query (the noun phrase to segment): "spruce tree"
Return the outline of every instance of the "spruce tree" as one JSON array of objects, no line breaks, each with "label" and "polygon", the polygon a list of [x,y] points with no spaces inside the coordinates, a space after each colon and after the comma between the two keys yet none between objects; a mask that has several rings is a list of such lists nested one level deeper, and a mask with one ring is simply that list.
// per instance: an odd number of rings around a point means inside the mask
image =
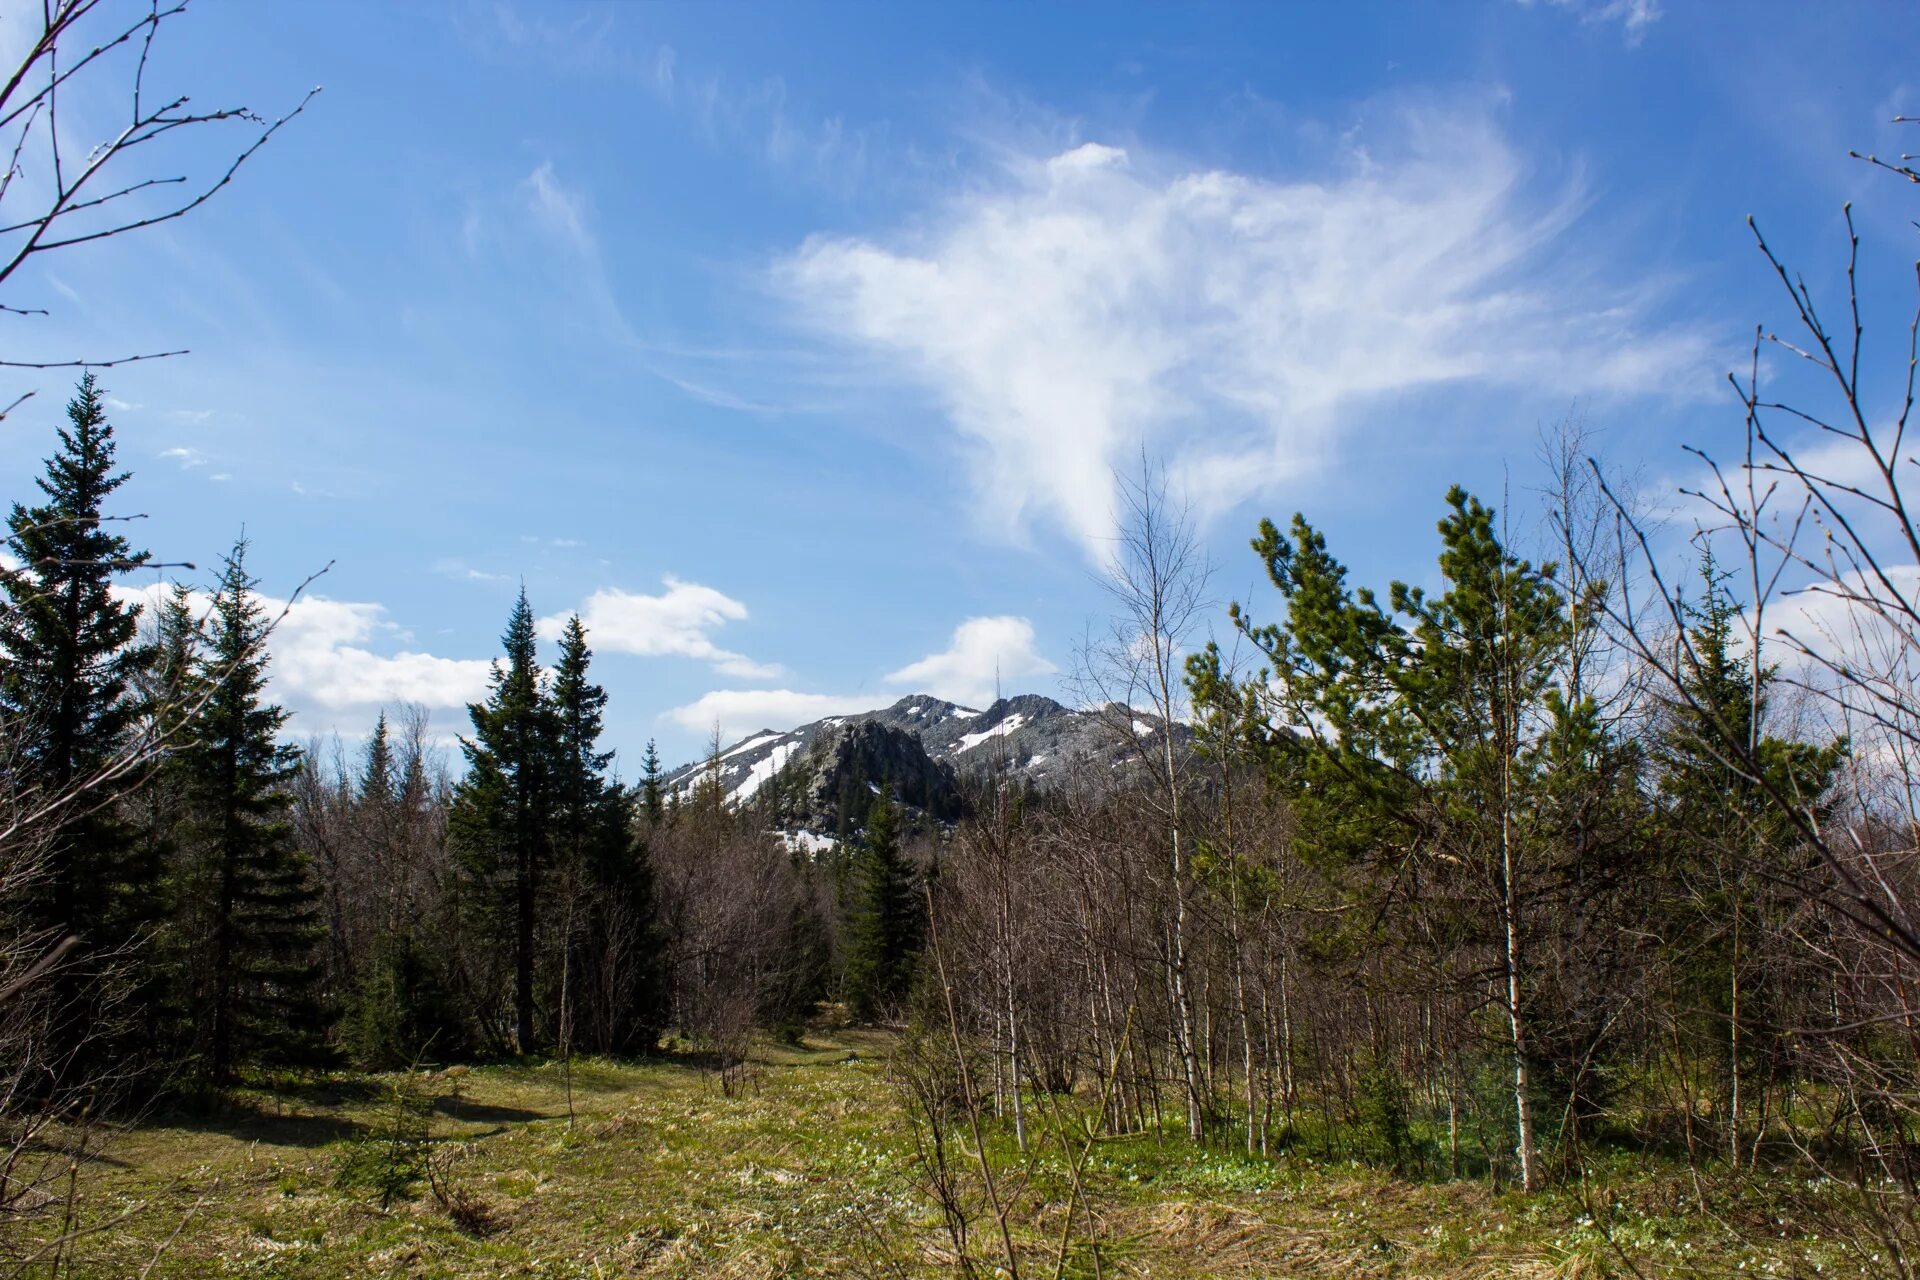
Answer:
[{"label": "spruce tree", "polygon": [[383,708],[378,714],[374,730],[369,738],[359,786],[358,800],[360,804],[382,806],[391,804],[394,798],[395,776],[387,718]]},{"label": "spruce tree", "polygon": [[1690,1036],[1708,1047],[1701,1056],[1721,1063],[1728,1152],[1737,1165],[1743,1157],[1747,1121],[1743,1082],[1771,1067],[1789,1039],[1777,1030],[1781,960],[1767,953],[1801,896],[1790,887],[1810,880],[1811,858],[1789,814],[1774,797],[1789,796],[1817,823],[1826,817],[1834,778],[1849,749],[1844,739],[1820,746],[1769,734],[1769,704],[1776,673],[1770,665],[1755,667],[1739,633],[1743,616],[1709,550],[1701,556],[1701,598],[1683,605],[1687,633],[1679,654],[1680,684],[1666,708],[1652,751],[1657,772],[1655,829],[1666,881],[1680,887],[1664,925],[1668,972]]},{"label": "spruce tree", "polygon": [[130,798],[127,812],[143,866],[153,869],[157,887],[151,911],[157,922],[147,952],[145,989],[136,1000],[149,1043],[176,1059],[188,1052],[192,1041],[193,920],[206,900],[195,880],[195,867],[187,858],[192,800],[186,761],[206,691],[201,678],[204,637],[188,587],[177,583],[158,601],[150,628],[150,659],[136,676],[137,732],[154,745],[155,757]]},{"label": "spruce tree", "polygon": [[0,610],[0,717],[16,753],[3,767],[47,806],[45,888],[29,919],[51,939],[74,935],[84,941],[78,960],[56,971],[54,1061],[66,1064],[85,1038],[100,978],[149,921],[153,868],[136,856],[136,836],[116,817],[111,803],[127,782],[102,776],[128,744],[135,711],[131,690],[145,653],[136,643],[138,608],[113,597],[114,579],[148,560],[108,526],[104,506],[128,477],[115,467],[116,444],[96,381],[87,373],[69,404],[56,451],[37,482],[44,500],[32,506],[14,505],[8,518],[7,547],[21,566],[0,572],[7,607]]},{"label": "spruce tree", "polygon": [[905,995],[910,983],[920,944],[921,911],[913,869],[901,851],[899,812],[884,791],[870,806],[855,862],[855,899],[849,925],[845,977],[845,996],[855,1018],[869,1020]]},{"label": "spruce tree", "polygon": [[581,854],[606,784],[604,774],[614,754],[598,750],[608,695],[588,678],[592,657],[582,619],[571,615],[563,628],[551,689],[555,746],[554,773],[561,839],[575,857]]},{"label": "spruce tree", "polygon": [[392,865],[397,822],[394,766],[387,718],[384,709],[378,714],[350,800],[350,828],[369,872],[372,896],[358,907],[375,914],[367,953],[358,967],[350,967],[344,946],[337,949],[337,966],[349,987],[343,1000],[338,1039],[356,1064],[377,1069],[407,1065],[420,1047],[409,1033],[407,976],[409,940],[399,918],[407,886],[402,871]]},{"label": "spruce tree", "polygon": [[534,617],[523,587],[503,635],[504,661],[495,660],[488,701],[468,706],[474,735],[461,741],[469,770],[456,792],[448,821],[465,876],[466,896],[477,925],[513,955],[512,1034],[519,1052],[531,1052],[536,1044],[535,1009],[536,932],[543,877],[549,858],[554,786],[555,721],[537,659]]},{"label": "spruce tree", "polygon": [[641,811],[649,827],[657,827],[664,821],[666,814],[663,786],[663,769],[655,740],[649,738],[642,760]]},{"label": "spruce tree", "polygon": [[634,797],[606,776],[614,754],[599,749],[607,695],[589,676],[592,657],[583,623],[574,615],[563,628],[551,691],[555,740],[555,849],[566,862],[575,892],[585,900],[569,913],[572,927],[562,945],[571,948],[568,1001],[577,1004],[582,975],[601,973],[588,1032],[599,1049],[651,1048],[654,994],[654,945],[651,928],[651,877],[644,846],[635,838]]},{"label": "spruce tree", "polygon": [[299,750],[277,740],[289,713],[265,698],[269,625],[245,566],[246,541],[242,539],[227,558],[211,614],[210,633],[197,677],[206,690],[205,705],[183,757],[199,882],[208,892],[195,1022],[208,1073],[216,1081],[230,1080],[241,1063],[312,1063],[320,1057],[327,1022],[320,993],[323,929],[319,897],[308,858],[293,839],[288,784],[299,766]]}]

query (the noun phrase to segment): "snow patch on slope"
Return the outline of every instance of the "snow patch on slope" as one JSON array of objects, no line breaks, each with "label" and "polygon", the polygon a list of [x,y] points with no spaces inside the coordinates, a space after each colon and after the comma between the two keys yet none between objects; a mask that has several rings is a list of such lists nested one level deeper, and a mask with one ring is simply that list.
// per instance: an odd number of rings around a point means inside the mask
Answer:
[{"label": "snow patch on slope", "polygon": [[727,759],[732,757],[786,737],[785,733],[768,731],[760,735],[753,737],[735,746],[722,754],[720,759]]},{"label": "snow patch on slope", "polygon": [[958,752],[968,752],[991,738],[1008,736],[1026,722],[1024,713],[1016,712],[987,729],[974,733],[966,734],[952,744],[952,749]]},{"label": "snow patch on slope", "polygon": [[738,806],[750,799],[764,783],[771,779],[802,745],[798,741],[782,743],[774,747],[767,756],[753,765],[740,785],[728,794],[727,801],[730,805]]}]

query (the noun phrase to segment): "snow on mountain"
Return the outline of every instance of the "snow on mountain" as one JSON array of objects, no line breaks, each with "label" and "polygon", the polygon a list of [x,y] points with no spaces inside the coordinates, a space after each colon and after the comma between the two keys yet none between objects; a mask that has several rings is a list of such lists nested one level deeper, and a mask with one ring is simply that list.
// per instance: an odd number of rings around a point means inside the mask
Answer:
[{"label": "snow on mountain", "polygon": [[[1024,778],[1042,788],[1081,764],[1093,764],[1106,771],[1142,757],[1142,748],[1162,731],[1158,718],[1117,706],[1090,710],[1071,708],[1043,695],[1026,694],[997,700],[983,712],[926,695],[910,695],[885,708],[861,714],[831,716],[784,732],[763,728],[721,752],[714,762],[692,762],[667,775],[670,788],[689,790],[711,766],[729,802],[738,806],[750,799],[780,771],[808,754],[816,742],[830,737],[837,744],[850,726],[873,725],[916,739],[928,760],[959,778],[993,769]],[[1190,738],[1191,730],[1176,722],[1173,731],[1180,742]],[[863,778],[871,788],[881,779]]]}]

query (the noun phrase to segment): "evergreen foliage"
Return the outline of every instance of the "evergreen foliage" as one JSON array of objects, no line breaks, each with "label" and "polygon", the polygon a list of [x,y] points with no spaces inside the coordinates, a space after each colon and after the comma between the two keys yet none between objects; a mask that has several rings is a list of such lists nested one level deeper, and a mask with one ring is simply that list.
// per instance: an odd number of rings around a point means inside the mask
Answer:
[{"label": "evergreen foliage", "polygon": [[551,692],[556,804],[552,826],[557,855],[567,871],[570,892],[584,901],[567,903],[562,945],[570,950],[565,966],[570,1006],[561,1011],[570,1022],[583,993],[596,1005],[590,1024],[596,1048],[606,1051],[650,1050],[658,1031],[650,871],[644,845],[636,838],[634,797],[606,775],[614,753],[598,749],[607,695],[589,676],[592,656],[582,620],[573,615],[563,627]]},{"label": "evergreen foliage", "polygon": [[538,1041],[534,1002],[539,897],[549,860],[554,797],[554,717],[537,657],[534,617],[523,587],[502,637],[505,661],[495,660],[488,701],[468,707],[473,734],[460,742],[469,769],[455,793],[449,828],[463,868],[472,925],[513,957],[510,1040],[520,1053],[532,1052]]},{"label": "evergreen foliage", "polygon": [[657,827],[665,820],[666,812],[663,788],[663,768],[655,740],[649,737],[642,761],[642,773],[640,803],[641,813],[649,827]]},{"label": "evergreen foliage", "polygon": [[848,926],[844,993],[854,1017],[869,1021],[907,995],[918,956],[924,912],[917,890],[917,876],[901,850],[899,811],[882,788],[883,794],[870,806],[853,867],[855,897]]},{"label": "evergreen foliage", "polygon": [[244,538],[226,559],[196,677],[205,691],[205,707],[195,719],[193,741],[182,751],[182,776],[188,810],[184,902],[201,916],[193,935],[195,981],[191,993],[196,1050],[212,1080],[228,1081],[242,1063],[288,1064],[322,1062],[327,1019],[319,988],[323,926],[309,858],[294,842],[287,785],[299,766],[299,751],[278,741],[288,713],[265,698],[268,621],[245,566]]},{"label": "evergreen foliage", "polygon": [[90,372],[81,379],[58,434],[59,446],[37,481],[43,500],[31,506],[15,503],[8,517],[7,549],[21,567],[0,571],[0,714],[10,753],[4,765],[55,815],[46,826],[44,882],[29,925],[51,938],[82,938],[83,951],[56,974],[62,1009],[53,1057],[63,1061],[78,1051],[99,1011],[100,985],[115,967],[125,968],[135,938],[152,923],[157,870],[112,803],[133,780],[114,768],[135,729],[134,685],[150,655],[137,641],[138,608],[113,596],[115,580],[149,559],[112,528],[104,506],[128,479],[115,465],[116,445],[98,384]]}]

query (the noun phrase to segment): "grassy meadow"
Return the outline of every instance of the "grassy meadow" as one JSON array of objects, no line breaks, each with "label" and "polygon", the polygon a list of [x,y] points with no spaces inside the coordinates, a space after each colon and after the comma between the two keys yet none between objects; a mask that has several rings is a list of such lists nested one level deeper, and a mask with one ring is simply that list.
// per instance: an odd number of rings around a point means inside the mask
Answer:
[{"label": "grassy meadow", "polygon": [[[880,1030],[813,1030],[796,1046],[760,1044],[744,1076],[727,1083],[695,1059],[573,1063],[571,1122],[564,1065],[495,1065],[444,1073],[264,1080],[199,1113],[161,1115],[116,1132],[75,1172],[73,1274],[92,1277],[673,1277],[908,1276],[956,1273],[953,1248],[916,1162],[911,1123],[887,1066],[896,1038]],[[1021,1159],[1008,1126],[990,1124],[986,1141],[1021,1275],[1180,1277],[1387,1276],[1873,1275],[1872,1260],[1829,1245],[1800,1217],[1778,1218],[1765,1183],[1718,1196],[1716,1213],[1698,1214],[1684,1167],[1603,1162],[1588,1182],[1529,1197],[1494,1192],[1484,1180],[1404,1179],[1356,1163],[1287,1156],[1263,1159],[1139,1135],[1061,1144],[1036,1122],[1030,1159]],[[988,1218],[973,1223],[972,1249],[979,1275],[1005,1274],[1005,1244]],[[1062,1257],[1061,1224],[1071,1187],[1063,1152],[1084,1149],[1084,1194]],[[963,1141],[953,1153],[963,1177],[978,1171],[974,1150]],[[1798,1187],[1796,1216],[1820,1199]],[[52,1205],[40,1225],[52,1232],[62,1210]]]}]

